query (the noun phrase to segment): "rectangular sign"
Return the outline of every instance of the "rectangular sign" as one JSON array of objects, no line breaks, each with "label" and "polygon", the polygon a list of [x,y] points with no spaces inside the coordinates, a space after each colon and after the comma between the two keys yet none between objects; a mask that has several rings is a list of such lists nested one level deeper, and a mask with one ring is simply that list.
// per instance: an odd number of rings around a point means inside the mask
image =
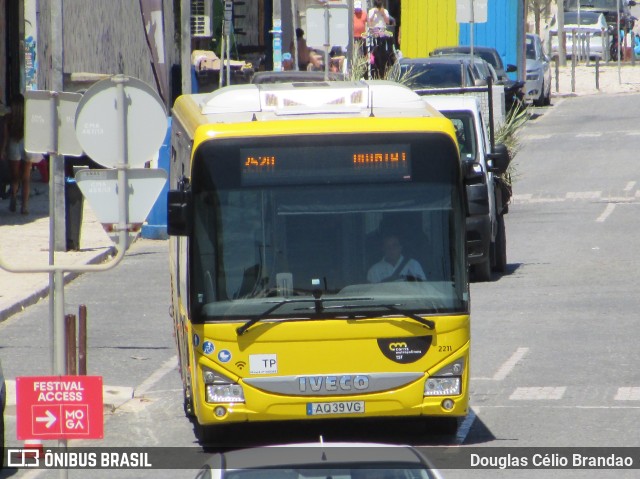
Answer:
[{"label": "rectangular sign", "polygon": [[41,377],[16,377],[16,404],[17,440],[38,439],[99,439],[103,437],[103,399],[102,376],[45,376]]},{"label": "rectangular sign", "polygon": [[459,23],[486,23],[488,15],[488,0],[457,0],[456,5],[456,21]]}]

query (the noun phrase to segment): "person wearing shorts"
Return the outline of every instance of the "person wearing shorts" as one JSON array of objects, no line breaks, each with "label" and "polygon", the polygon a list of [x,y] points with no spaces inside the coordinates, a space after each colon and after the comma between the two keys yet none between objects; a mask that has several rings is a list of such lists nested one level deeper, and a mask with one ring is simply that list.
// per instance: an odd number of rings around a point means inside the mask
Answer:
[{"label": "person wearing shorts", "polygon": [[11,178],[10,203],[9,210],[15,212],[17,208],[17,193],[20,188],[22,201],[21,208],[21,213],[25,215],[29,213],[30,178],[33,156],[26,153],[24,147],[24,96],[21,94],[17,94],[10,100],[10,112],[5,119],[5,128],[4,141],[0,153],[2,160],[8,160],[10,168]]}]

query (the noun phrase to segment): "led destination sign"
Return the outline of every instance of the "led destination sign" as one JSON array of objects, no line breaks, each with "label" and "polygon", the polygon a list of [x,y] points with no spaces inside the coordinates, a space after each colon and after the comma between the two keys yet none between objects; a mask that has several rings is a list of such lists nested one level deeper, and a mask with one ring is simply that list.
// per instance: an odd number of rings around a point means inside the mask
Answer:
[{"label": "led destination sign", "polygon": [[404,181],[411,180],[410,155],[410,148],[408,144],[393,144],[389,145],[340,145],[289,147],[240,148],[242,184],[248,186],[270,184],[289,184],[365,182]]}]

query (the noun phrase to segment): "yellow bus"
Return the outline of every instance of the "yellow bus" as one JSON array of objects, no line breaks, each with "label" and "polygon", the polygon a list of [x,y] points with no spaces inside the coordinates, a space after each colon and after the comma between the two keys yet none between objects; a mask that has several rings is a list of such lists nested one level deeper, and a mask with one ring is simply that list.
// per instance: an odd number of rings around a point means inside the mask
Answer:
[{"label": "yellow bus", "polygon": [[220,425],[252,421],[271,421],[406,417],[435,419],[427,422],[453,434],[468,410],[470,318],[465,226],[473,187],[468,165],[461,164],[453,125],[412,91],[394,82],[356,81],[227,86],[210,94],[180,96],[173,107],[171,172],[168,202],[172,311],[183,386],[185,413],[196,418],[196,433],[202,442],[215,437]]}]

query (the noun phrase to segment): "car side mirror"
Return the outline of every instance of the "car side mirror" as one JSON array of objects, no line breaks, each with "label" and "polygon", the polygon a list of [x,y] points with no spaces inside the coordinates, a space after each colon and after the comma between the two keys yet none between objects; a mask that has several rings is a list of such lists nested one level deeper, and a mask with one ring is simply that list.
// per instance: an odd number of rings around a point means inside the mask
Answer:
[{"label": "car side mirror", "polygon": [[517,66],[512,64],[508,64],[506,70],[507,74],[508,73],[516,72],[517,70]]},{"label": "car side mirror", "polygon": [[167,231],[168,235],[181,236],[190,236],[192,227],[192,196],[190,191],[174,190],[169,190],[167,196]]},{"label": "car side mirror", "polygon": [[488,154],[488,157],[491,162],[490,171],[496,174],[500,175],[504,174],[507,170],[511,160],[509,152],[505,144],[496,144],[492,152]]}]

